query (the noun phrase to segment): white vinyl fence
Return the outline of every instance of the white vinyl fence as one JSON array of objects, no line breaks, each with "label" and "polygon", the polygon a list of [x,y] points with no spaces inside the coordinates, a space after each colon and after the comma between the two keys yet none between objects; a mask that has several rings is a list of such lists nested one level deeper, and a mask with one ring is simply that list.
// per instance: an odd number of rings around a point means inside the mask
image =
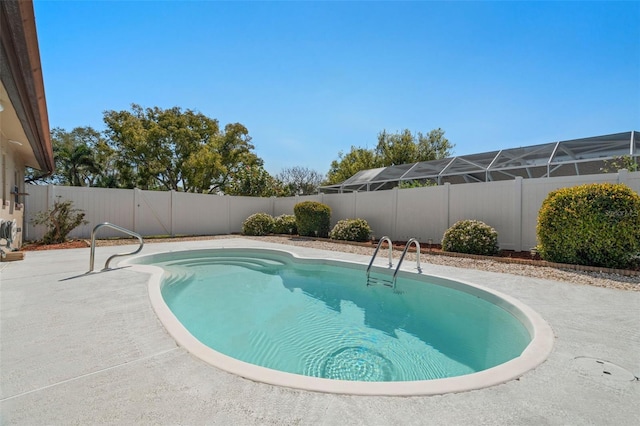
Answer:
[{"label": "white vinyl fence", "polygon": [[[89,224],[78,227],[69,236],[73,238],[89,238],[93,226],[103,222],[110,222],[146,236],[167,235],[209,235],[239,233],[244,220],[253,213],[264,212],[274,215],[292,214],[295,203],[308,200],[323,202],[332,208],[332,226],[340,219],[359,217],[368,221],[376,238],[388,235],[394,240],[407,240],[414,236],[422,243],[440,243],[444,232],[458,220],[471,219],[480,220],[497,229],[500,248],[519,251],[528,250],[537,244],[535,231],[538,212],[543,201],[549,192],[559,188],[599,182],[624,183],[640,194],[640,172],[629,173],[623,170],[618,173],[580,176],[544,178],[463,184],[384,191],[277,198],[241,197],[153,191],[73,187],[27,185],[26,212],[24,240],[38,240],[44,235],[44,227],[31,225],[32,216],[51,207],[56,199],[73,201],[73,206],[84,211]],[[102,228],[98,237],[109,237],[121,235],[115,229]]]}]

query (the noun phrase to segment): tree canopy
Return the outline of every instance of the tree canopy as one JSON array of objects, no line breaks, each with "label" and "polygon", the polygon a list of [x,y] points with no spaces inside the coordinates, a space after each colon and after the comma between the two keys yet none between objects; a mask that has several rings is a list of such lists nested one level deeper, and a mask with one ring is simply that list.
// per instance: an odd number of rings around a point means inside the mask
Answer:
[{"label": "tree canopy", "polygon": [[339,152],[339,159],[333,161],[327,176],[327,184],[335,184],[340,183],[362,170],[439,159],[449,157],[454,145],[444,136],[445,132],[439,128],[431,131],[425,135],[419,131],[415,134],[406,129],[398,133],[388,133],[384,130],[378,134],[378,141],[375,149],[369,149],[352,146],[348,153]]},{"label": "tree canopy", "polygon": [[90,127],[78,127],[70,131],[55,127],[50,134],[56,161],[56,171],[48,177],[33,169],[27,169],[26,181],[32,183],[51,183],[60,185],[129,188],[254,196],[285,196],[315,193],[324,178],[319,172],[302,167],[286,168],[275,178],[263,168],[263,161],[254,153],[248,129],[240,123],[229,123],[222,130],[218,121],[193,110],[178,108],[162,109],[157,107],[147,108],[132,103],[131,110],[106,110],[103,117],[106,128],[102,133]]},{"label": "tree canopy", "polygon": [[322,183],[324,179],[323,175],[316,171],[305,167],[297,166],[283,169],[276,177],[280,182],[283,188],[283,191],[286,196],[303,195],[309,195],[317,193],[318,188]]},{"label": "tree canopy", "polygon": [[118,168],[123,171],[121,178],[125,187],[137,187],[143,189],[162,189],[189,192],[210,193],[225,190],[231,176],[244,167],[261,166],[263,162],[252,152],[254,148],[246,127],[239,123],[228,124],[221,131],[218,121],[188,109],[184,111],[177,107],[164,110],[157,107],[144,109],[135,103],[130,111],[105,111],[104,120],[107,127],[105,133],[119,154]]},{"label": "tree canopy", "polygon": [[354,175],[359,171],[380,167],[382,167],[382,163],[373,150],[352,146],[350,151],[347,153],[340,152],[338,160],[332,161],[329,172],[327,174],[327,184],[333,184],[340,183]]},{"label": "tree canopy", "polygon": [[[322,174],[308,168],[296,166],[284,169],[274,177],[264,169],[262,160],[255,153],[248,129],[240,123],[230,123],[221,128],[218,120],[192,110],[176,107],[165,109],[157,107],[145,108],[133,103],[130,110],[109,110],[102,113],[106,129],[101,133],[90,127],[77,127],[70,131],[59,128],[52,129],[51,138],[57,167],[52,175],[46,176],[33,169],[27,169],[25,181],[32,183],[51,183],[60,185],[129,188],[254,196],[286,196],[315,194],[325,178]],[[340,183],[362,170],[393,165],[444,158],[451,155],[452,144],[444,137],[444,130],[437,128],[425,135],[407,130],[396,133],[380,132],[374,150],[352,146],[348,153],[339,152],[338,159],[332,162],[325,182],[329,184]]]},{"label": "tree canopy", "polygon": [[283,169],[280,173],[273,177],[261,166],[246,167],[233,174],[231,181],[224,193],[231,195],[258,196],[266,197],[275,196],[285,196],[306,195],[315,194],[324,178],[321,174],[314,170],[298,166]]},{"label": "tree canopy", "polygon": [[78,127],[69,132],[59,128],[55,128],[50,132],[56,167],[54,172],[49,176],[43,175],[32,169],[28,170],[26,178],[27,182],[35,183],[37,182],[52,183],[60,185],[79,186],[106,186],[104,177],[108,175],[108,158],[111,151],[101,134],[90,127]]},{"label": "tree canopy", "polygon": [[274,178],[261,166],[257,165],[248,166],[235,172],[225,192],[229,195],[267,197],[284,195],[281,182]]}]

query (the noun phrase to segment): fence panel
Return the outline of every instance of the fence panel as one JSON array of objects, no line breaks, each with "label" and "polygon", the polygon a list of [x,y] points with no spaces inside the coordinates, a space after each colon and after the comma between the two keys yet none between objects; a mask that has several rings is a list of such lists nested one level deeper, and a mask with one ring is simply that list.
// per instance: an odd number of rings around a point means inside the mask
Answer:
[{"label": "fence panel", "polygon": [[37,213],[45,211],[48,209],[47,200],[48,202],[47,190],[48,192],[48,186],[38,185],[25,185],[25,190],[29,195],[25,197],[25,205],[24,220],[25,222],[23,227],[24,231],[23,238],[26,241],[32,241],[41,239],[44,234],[44,226],[36,226],[32,224],[32,220]]},{"label": "fence panel", "polygon": [[145,236],[173,235],[172,226],[172,200],[173,192],[169,191],[152,191],[136,189],[134,190],[135,218],[133,231]]},{"label": "fence panel", "polygon": [[273,210],[274,198],[247,197],[237,196],[229,197],[229,233],[237,233],[242,231],[242,224],[251,214],[262,212],[272,214]]},{"label": "fence panel", "polygon": [[277,216],[285,214],[288,215],[294,215],[294,206],[300,201],[299,197],[284,197],[282,198],[275,198],[274,201],[273,216]]},{"label": "fence panel", "polygon": [[387,191],[365,192],[358,192],[356,198],[356,216],[366,220],[372,229],[375,238],[379,238],[386,235],[395,240],[395,205],[397,190],[385,190]]},{"label": "fence panel", "polygon": [[172,217],[173,235],[208,235],[227,234],[231,232],[229,228],[229,202],[232,197],[206,194],[198,194],[179,192],[173,192]]},{"label": "fence panel", "polygon": [[[85,211],[85,219],[90,223],[78,227],[69,234],[69,238],[89,238],[94,225],[107,221],[132,230],[134,225],[133,190],[60,186],[48,185],[46,192],[46,203],[37,203],[44,210],[51,208],[56,200],[69,200],[73,202],[73,207]],[[39,226],[34,229],[29,229],[29,238],[34,240],[41,239],[45,231],[44,226]],[[100,231],[99,237],[110,237],[121,236],[121,233],[113,229],[105,228]],[[30,216],[38,211],[29,211]],[[29,185],[30,190],[36,185]]]},{"label": "fence panel", "polygon": [[[34,215],[51,207],[56,199],[71,200],[74,207],[83,210],[89,223],[72,231],[71,238],[89,238],[91,230],[97,223],[110,222],[146,235],[210,235],[240,232],[244,220],[252,214],[263,211],[272,215],[293,214],[294,205],[305,200],[322,202],[332,207],[332,226],[340,219],[360,217],[367,220],[377,238],[388,234],[393,240],[405,240],[415,236],[422,244],[431,241],[438,244],[447,228],[458,220],[467,219],[481,220],[498,230],[500,247],[504,249],[527,250],[536,246],[536,227],[538,210],[549,192],[558,188],[598,182],[623,182],[640,194],[640,172],[624,172],[596,175],[513,180],[409,189],[277,198],[238,197],[172,192],[164,192],[118,189],[27,185],[28,196],[25,201],[24,240],[41,239],[45,231],[43,226],[34,227],[31,222]],[[121,236],[118,231],[106,228],[100,231],[100,237]]]},{"label": "fence panel", "polygon": [[516,201],[514,197],[515,187],[517,180],[510,181],[484,182],[454,185],[450,185],[449,204],[449,227],[460,220],[479,220],[494,228],[498,233],[500,247],[506,249],[516,249],[516,239],[514,228]]},{"label": "fence panel", "polygon": [[356,218],[356,200],[358,193],[341,194],[324,194],[323,199],[323,203],[331,207],[331,228],[333,228],[338,221],[344,219],[352,219]]},{"label": "fence panel", "polygon": [[398,240],[407,241],[411,238],[417,238],[421,244],[426,244],[430,240],[434,243],[439,243],[444,232],[447,228],[447,210],[446,197],[449,185],[439,186],[398,190],[397,198],[396,227],[394,239]]},{"label": "fence panel", "polygon": [[[95,225],[105,222],[110,222],[128,229],[133,229],[135,219],[134,194],[133,190],[123,189],[113,189],[99,188],[99,191],[92,194],[89,190],[83,191],[83,204],[78,204],[78,207],[82,208],[87,212],[92,212],[91,218],[87,214],[90,224],[85,228],[79,230],[78,238],[90,238],[91,231]],[[100,235],[105,237],[122,236],[120,231],[108,229],[100,229]]]},{"label": "fence panel", "polygon": [[620,182],[624,183],[630,187],[636,192],[640,193],[640,171],[636,172],[630,173],[620,173],[619,180]]}]

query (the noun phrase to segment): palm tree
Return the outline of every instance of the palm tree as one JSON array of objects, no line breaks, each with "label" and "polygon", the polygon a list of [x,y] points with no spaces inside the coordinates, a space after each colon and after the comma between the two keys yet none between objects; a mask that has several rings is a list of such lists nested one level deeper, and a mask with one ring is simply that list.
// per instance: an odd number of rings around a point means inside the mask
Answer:
[{"label": "palm tree", "polygon": [[85,139],[88,128],[79,128],[75,129],[71,132],[67,132],[62,129],[57,128],[52,131],[52,138],[54,154],[56,162],[56,179],[58,184],[73,186],[90,186],[96,175],[101,173],[101,169],[91,148]]}]

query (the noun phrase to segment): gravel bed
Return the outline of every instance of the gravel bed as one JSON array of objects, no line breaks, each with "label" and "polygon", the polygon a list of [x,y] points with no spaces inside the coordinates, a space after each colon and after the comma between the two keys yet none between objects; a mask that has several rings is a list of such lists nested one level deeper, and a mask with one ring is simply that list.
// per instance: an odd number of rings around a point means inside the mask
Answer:
[{"label": "gravel bed", "polygon": [[[585,272],[516,263],[508,263],[482,259],[476,259],[427,254],[422,253],[420,262],[455,267],[473,269],[567,282],[575,284],[586,285],[630,291],[640,291],[640,276],[625,276],[614,274],[595,272]],[[154,239],[145,239],[145,244],[151,243],[236,238],[254,239],[267,242],[335,251],[371,256],[375,248],[356,245],[300,238],[280,236],[253,237],[234,235],[218,236],[185,237]],[[131,240],[97,240],[97,246],[105,246],[127,244],[131,244]],[[406,259],[415,261],[415,253],[408,253]],[[394,250],[393,255],[396,259],[402,255],[400,251]]]}]

